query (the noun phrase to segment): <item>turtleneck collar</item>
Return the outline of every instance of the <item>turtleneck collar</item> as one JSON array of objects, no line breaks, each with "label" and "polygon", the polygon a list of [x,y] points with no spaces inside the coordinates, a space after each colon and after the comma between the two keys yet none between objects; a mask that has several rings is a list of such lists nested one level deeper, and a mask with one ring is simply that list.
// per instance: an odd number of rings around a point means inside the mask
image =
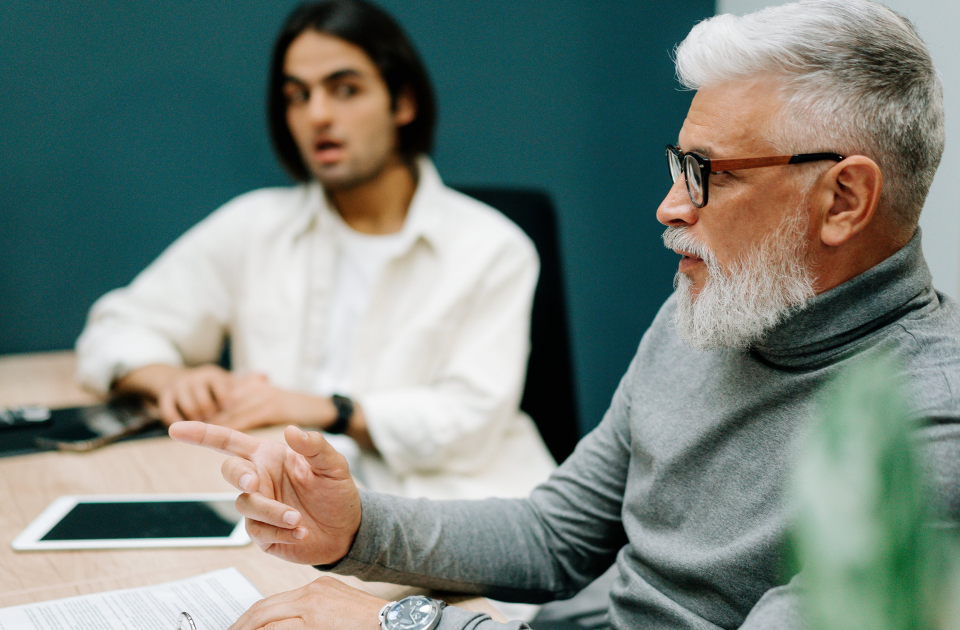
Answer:
[{"label": "turtleneck collar", "polygon": [[922,254],[920,228],[916,232],[908,244],[884,261],[856,277],[811,299],[804,308],[793,313],[783,322],[768,332],[762,342],[752,351],[766,362],[789,368],[812,368],[854,348],[858,342],[889,323],[899,319],[907,312],[922,307],[937,298],[932,286],[932,278]]}]

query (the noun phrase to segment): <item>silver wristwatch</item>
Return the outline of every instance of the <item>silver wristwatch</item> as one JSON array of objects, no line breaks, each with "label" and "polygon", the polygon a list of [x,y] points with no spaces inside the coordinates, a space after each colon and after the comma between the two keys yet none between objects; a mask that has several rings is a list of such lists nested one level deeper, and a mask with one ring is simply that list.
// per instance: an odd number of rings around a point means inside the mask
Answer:
[{"label": "silver wristwatch", "polygon": [[413,595],[387,604],[380,610],[379,617],[381,630],[432,630],[439,624],[441,611],[447,605],[443,602],[419,595]]}]

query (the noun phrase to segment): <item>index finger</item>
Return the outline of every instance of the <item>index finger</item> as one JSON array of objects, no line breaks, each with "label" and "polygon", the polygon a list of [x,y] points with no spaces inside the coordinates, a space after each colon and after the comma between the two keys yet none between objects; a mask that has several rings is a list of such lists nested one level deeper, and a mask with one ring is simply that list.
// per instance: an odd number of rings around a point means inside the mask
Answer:
[{"label": "index finger", "polygon": [[172,424],[168,431],[170,437],[179,442],[206,447],[224,454],[239,456],[248,459],[253,456],[260,443],[259,439],[223,426],[213,425],[207,423],[194,421],[183,421]]}]

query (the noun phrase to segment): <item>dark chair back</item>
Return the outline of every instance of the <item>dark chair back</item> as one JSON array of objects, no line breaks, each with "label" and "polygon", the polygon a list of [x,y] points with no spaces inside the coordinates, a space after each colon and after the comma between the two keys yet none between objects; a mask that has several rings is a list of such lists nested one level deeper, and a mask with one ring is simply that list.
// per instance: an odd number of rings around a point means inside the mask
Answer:
[{"label": "dark chair back", "polygon": [[554,206],[548,194],[539,190],[486,187],[457,187],[460,191],[497,209],[519,226],[532,240],[540,256],[541,270],[534,298],[531,327],[531,348],[525,388],[520,406],[535,422],[547,446],[559,464],[572,452],[579,438],[578,411],[574,387],[572,362]]}]

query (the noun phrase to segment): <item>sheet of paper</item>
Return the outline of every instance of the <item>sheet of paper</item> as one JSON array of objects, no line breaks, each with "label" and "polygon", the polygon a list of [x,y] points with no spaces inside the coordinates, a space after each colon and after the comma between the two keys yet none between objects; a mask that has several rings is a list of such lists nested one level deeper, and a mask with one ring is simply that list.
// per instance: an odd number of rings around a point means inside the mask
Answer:
[{"label": "sheet of paper", "polygon": [[0,630],[175,630],[179,613],[185,611],[191,614],[198,630],[227,630],[232,623],[254,603],[264,596],[234,567],[200,575],[189,579],[152,586],[113,591],[0,609]]}]

